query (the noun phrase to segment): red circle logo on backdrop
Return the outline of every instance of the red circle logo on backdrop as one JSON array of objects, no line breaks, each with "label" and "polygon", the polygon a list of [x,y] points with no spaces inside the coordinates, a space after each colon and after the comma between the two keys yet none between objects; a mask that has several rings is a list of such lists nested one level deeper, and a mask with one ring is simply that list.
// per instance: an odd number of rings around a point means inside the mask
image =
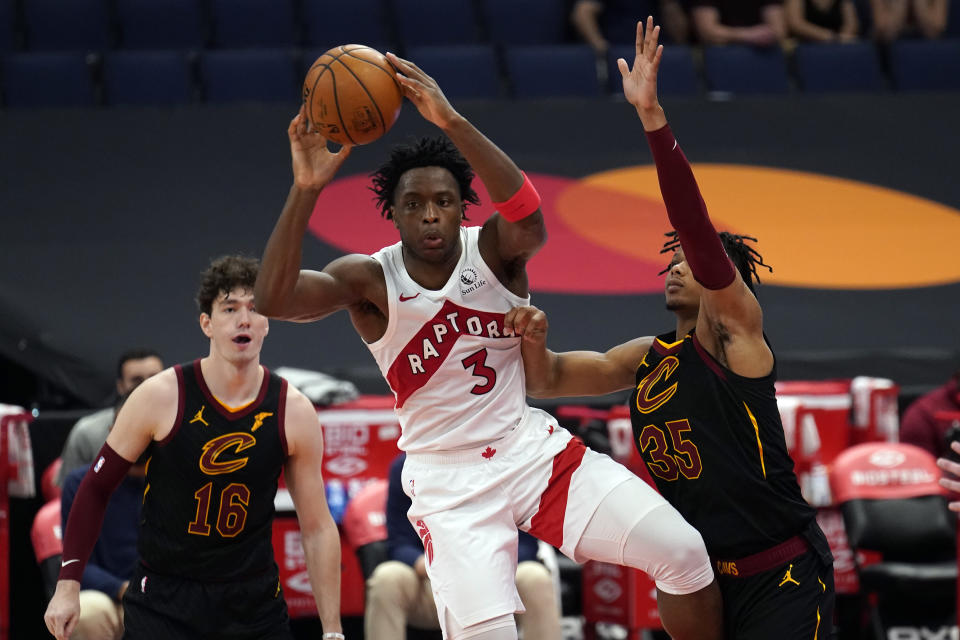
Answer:
[{"label": "red circle logo on backdrop", "polygon": [[[774,274],[761,274],[764,283],[809,288],[856,289],[904,288],[960,282],[960,211],[913,195],[863,183],[811,173],[749,166],[696,164],[696,176],[716,228],[758,237],[757,249],[774,268]],[[662,277],[657,274],[670,260],[659,253],[670,226],[659,190],[655,167],[639,166],[603,172],[579,179],[528,173],[540,193],[549,236],[546,244],[527,267],[533,291],[580,294],[626,294],[662,292]],[[373,203],[368,176],[352,176],[334,181],[322,193],[308,227],[317,238],[346,252],[371,253],[400,240],[392,223],[381,218]],[[468,226],[482,223],[494,210],[480,180],[474,183],[483,204],[468,208]]]}]

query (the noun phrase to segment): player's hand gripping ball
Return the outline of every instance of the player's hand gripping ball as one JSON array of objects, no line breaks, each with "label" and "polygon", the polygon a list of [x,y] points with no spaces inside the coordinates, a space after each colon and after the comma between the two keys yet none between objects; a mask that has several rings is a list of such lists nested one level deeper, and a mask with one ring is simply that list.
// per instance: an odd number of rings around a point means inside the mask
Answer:
[{"label": "player's hand gripping ball", "polygon": [[364,45],[348,44],[332,48],[317,59],[308,71],[303,86],[303,97],[309,122],[327,139],[338,144],[362,145],[375,141],[388,131],[398,117],[403,99],[402,89],[395,76],[396,70],[380,52]]}]

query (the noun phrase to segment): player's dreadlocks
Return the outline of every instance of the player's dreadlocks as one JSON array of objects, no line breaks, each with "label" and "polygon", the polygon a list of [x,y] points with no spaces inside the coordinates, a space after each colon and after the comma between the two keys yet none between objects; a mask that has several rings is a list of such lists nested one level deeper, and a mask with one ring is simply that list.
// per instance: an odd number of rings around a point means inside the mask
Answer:
[{"label": "player's dreadlocks", "polygon": [[[761,255],[751,246],[744,241],[758,242],[756,238],[744,235],[740,235],[722,231],[718,235],[727,254],[739,272],[743,280],[752,293],[756,293],[753,285],[761,283],[757,270],[758,265],[765,268],[770,272],[774,272],[772,267],[764,263]],[[660,252],[661,254],[675,251],[681,245],[676,231],[671,231],[665,234],[668,238]],[[669,271],[668,267],[657,275],[661,275]]]},{"label": "player's dreadlocks", "polygon": [[478,205],[480,201],[478,196],[471,186],[474,175],[473,169],[452,143],[445,136],[435,138],[422,138],[415,143],[398,145],[392,149],[389,160],[371,175],[373,186],[369,188],[375,193],[375,200],[382,216],[387,219],[393,218],[390,210],[394,203],[394,194],[401,176],[410,169],[435,166],[445,168],[451,172],[458,184],[462,200],[468,204]]}]

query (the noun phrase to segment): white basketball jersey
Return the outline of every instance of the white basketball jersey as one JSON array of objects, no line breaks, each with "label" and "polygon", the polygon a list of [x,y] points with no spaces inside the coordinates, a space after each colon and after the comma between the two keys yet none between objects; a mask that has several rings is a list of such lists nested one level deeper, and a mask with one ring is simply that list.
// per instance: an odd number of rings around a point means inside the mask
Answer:
[{"label": "white basketball jersey", "polygon": [[404,267],[401,242],[383,249],[371,256],[381,264],[386,282],[389,318],[384,336],[368,346],[396,398],[396,410],[402,430],[398,445],[402,450],[412,453],[453,450],[478,446],[503,437],[518,424],[526,408],[524,371],[520,350],[520,337],[503,337],[504,314],[514,306],[528,304],[530,299],[516,296],[503,286],[481,258],[478,243],[480,227],[461,228],[461,257],[448,282],[439,290],[428,290],[415,283]]}]

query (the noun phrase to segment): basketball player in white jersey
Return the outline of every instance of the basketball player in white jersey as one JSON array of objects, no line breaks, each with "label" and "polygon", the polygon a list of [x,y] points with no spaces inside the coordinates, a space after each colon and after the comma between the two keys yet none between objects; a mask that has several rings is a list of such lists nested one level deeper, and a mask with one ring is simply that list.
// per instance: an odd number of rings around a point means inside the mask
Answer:
[{"label": "basketball player in white jersey", "polygon": [[[721,638],[721,601],[701,536],[650,487],[608,457],[589,450],[546,413],[527,406],[519,338],[503,332],[504,313],[529,300],[525,264],[545,242],[546,234],[537,191],[509,158],[451,107],[434,80],[413,64],[388,53],[408,100],[449,138],[398,147],[372,179],[382,212],[398,229],[401,241],[370,256],[354,254],[336,259],[319,272],[300,269],[302,238],[318,198],[351,151],[347,146],[332,154],[301,111],[288,127],[295,182],[265,250],[254,296],[259,313],[279,319],[308,322],[345,308],[394,393],[402,431],[398,446],[408,453],[402,480],[412,503],[408,516],[424,542],[426,563],[444,636],[452,639],[513,640],[517,635],[513,614],[524,610],[515,587],[518,527],[546,541],[577,561],[592,559],[638,567],[657,580],[661,617],[668,632],[677,640]],[[498,209],[481,227],[461,227],[465,206],[479,202],[470,184],[476,171]]]}]

